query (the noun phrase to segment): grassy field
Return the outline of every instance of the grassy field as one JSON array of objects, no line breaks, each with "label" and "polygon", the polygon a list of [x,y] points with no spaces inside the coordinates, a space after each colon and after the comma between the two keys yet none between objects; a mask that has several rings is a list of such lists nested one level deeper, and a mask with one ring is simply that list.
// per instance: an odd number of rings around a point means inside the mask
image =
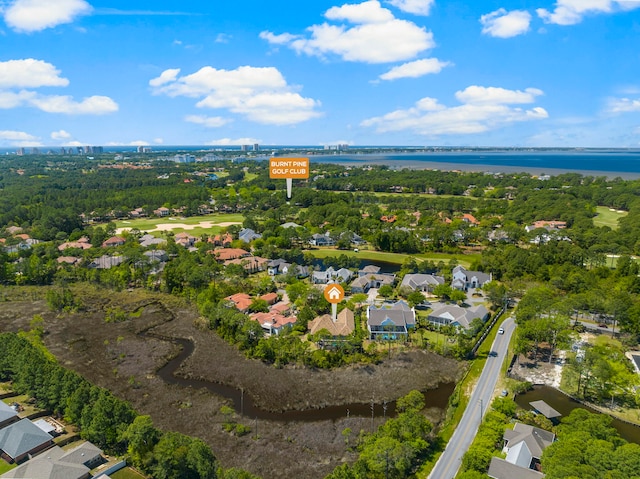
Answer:
[{"label": "grassy field", "polygon": [[360,250],[357,252],[349,250],[341,250],[325,248],[319,248],[321,249],[305,250],[310,253],[316,258],[321,259],[338,256],[342,254],[364,260],[380,261],[390,263],[401,264],[411,257],[421,260],[430,260],[436,262],[442,261],[447,262],[454,258],[460,264],[468,268],[473,261],[480,259],[480,254],[464,255],[462,254],[456,255],[440,253],[418,254],[413,255],[394,253],[390,253],[372,250]]},{"label": "grassy field", "polygon": [[[224,227],[218,225],[222,223],[243,223],[244,217],[240,214],[216,214],[210,215],[187,217],[181,217],[173,216],[162,218],[148,218],[134,219],[116,222],[116,227],[119,232],[122,228],[129,229],[136,228],[143,232],[158,232],[163,229],[178,232],[186,231],[195,236],[205,233],[210,234],[219,232]],[[175,223],[175,227],[171,224]]]},{"label": "grassy field", "polygon": [[9,464],[4,461],[5,460],[0,460],[0,476],[18,466],[15,464]]},{"label": "grassy field", "polygon": [[598,206],[596,209],[597,211],[597,216],[593,220],[595,226],[599,227],[604,226],[608,226],[614,230],[618,229],[618,220],[623,217],[624,217],[629,213],[625,212],[612,211],[609,207]]},{"label": "grassy field", "polygon": [[126,467],[110,475],[111,479],[144,479],[145,476],[142,475],[137,472],[129,467]]}]

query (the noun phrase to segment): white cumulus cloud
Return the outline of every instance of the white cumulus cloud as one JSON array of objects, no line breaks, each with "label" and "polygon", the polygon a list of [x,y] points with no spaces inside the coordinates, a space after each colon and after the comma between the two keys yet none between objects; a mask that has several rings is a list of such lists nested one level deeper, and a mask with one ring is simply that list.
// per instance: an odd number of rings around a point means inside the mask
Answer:
[{"label": "white cumulus cloud", "polygon": [[60,77],[60,71],[52,64],[44,61],[31,58],[25,59],[11,60],[0,62],[0,88],[36,88],[44,86],[66,86],[70,83],[68,79]]},{"label": "white cumulus cloud", "polygon": [[450,65],[450,62],[442,61],[435,58],[429,58],[410,62],[394,67],[379,77],[382,80],[393,80],[401,78],[417,78],[429,74],[435,74],[440,72],[445,67]]},{"label": "white cumulus cloud", "polygon": [[529,12],[522,10],[516,10],[508,12],[505,8],[501,8],[493,12],[481,16],[480,22],[483,26],[482,33],[493,37],[504,38],[509,38],[526,33],[529,29],[532,16]]},{"label": "white cumulus cloud", "polygon": [[514,105],[532,102],[535,97],[543,94],[540,90],[531,88],[521,91],[514,91],[501,88],[471,86],[455,95],[462,105],[450,107],[440,104],[437,99],[427,97],[420,99],[412,108],[396,110],[382,116],[367,119],[362,122],[362,126],[375,128],[377,132],[410,131],[424,136],[469,134],[481,133],[496,129],[518,122],[544,119],[548,117],[547,111],[541,107],[534,107],[527,110]]},{"label": "white cumulus cloud", "polygon": [[92,10],[91,5],[84,0],[15,0],[8,5],[4,10],[4,18],[7,25],[16,31],[25,32],[30,32],[39,31],[62,24],[70,23],[79,16],[89,14]]},{"label": "white cumulus cloud", "polygon": [[116,112],[119,108],[117,104],[111,98],[104,96],[93,96],[85,98],[79,102],[74,100],[71,96],[53,95],[38,95],[30,99],[29,103],[41,110],[50,113],[73,114],[87,114],[98,115]]},{"label": "white cumulus cloud", "polygon": [[193,74],[178,77],[177,70],[168,70],[149,82],[154,94],[163,94],[171,97],[182,96],[201,99],[195,105],[201,108],[226,109],[233,113],[241,115],[254,122],[266,124],[285,125],[296,124],[320,116],[316,109],[321,105],[319,101],[301,96],[293,86],[289,85],[279,70],[273,67],[261,67],[241,66],[234,70],[217,69],[207,65]]},{"label": "white cumulus cloud", "polygon": [[429,15],[431,8],[435,2],[435,0],[389,0],[390,4],[405,12],[417,15],[421,15],[425,16]]},{"label": "white cumulus cloud", "polygon": [[201,115],[189,115],[185,117],[185,121],[193,123],[202,125],[209,128],[216,128],[221,127],[227,124],[232,120],[217,116],[215,117],[209,117]]},{"label": "white cumulus cloud", "polygon": [[562,25],[571,25],[580,23],[585,15],[592,14],[612,13],[640,8],[640,1],[636,0],[557,0],[553,12],[543,8],[536,9],[536,14],[547,23]]},{"label": "white cumulus cloud", "polygon": [[55,131],[51,133],[50,137],[55,140],[67,140],[71,138],[72,136],[71,134],[64,130],[58,130],[60,131]]},{"label": "white cumulus cloud", "polygon": [[613,114],[617,114],[633,112],[640,112],[640,99],[620,98],[616,98],[614,99],[610,99],[607,106],[607,113]]},{"label": "white cumulus cloud", "polygon": [[69,85],[69,80],[60,76],[60,71],[52,64],[44,61],[29,58],[27,59],[11,60],[0,62],[0,109],[10,109],[24,106],[33,107],[49,113],[80,114],[102,114],[115,112],[119,109],[117,103],[109,97],[97,95],[85,98],[80,102],[67,95],[47,95],[41,94],[33,89],[41,87],[65,87]]},{"label": "white cumulus cloud", "polygon": [[38,138],[25,132],[8,130],[0,130],[0,139],[4,140],[19,141],[37,141]]},{"label": "white cumulus cloud", "polygon": [[217,146],[228,146],[249,145],[259,143],[262,141],[254,138],[244,137],[246,138],[236,138],[238,139],[225,138],[214,140],[206,143],[206,145]]},{"label": "white cumulus cloud", "polygon": [[425,51],[434,47],[433,34],[409,21],[396,19],[391,11],[382,7],[378,0],[370,0],[359,4],[347,4],[329,9],[324,17],[333,22],[346,22],[347,24],[335,24],[325,23],[308,27],[309,36],[296,35],[287,33],[277,35],[267,31],[261,33],[260,37],[275,45],[285,45],[299,53],[322,57],[329,55],[336,55],[347,61],[371,63],[384,63],[408,60]]}]

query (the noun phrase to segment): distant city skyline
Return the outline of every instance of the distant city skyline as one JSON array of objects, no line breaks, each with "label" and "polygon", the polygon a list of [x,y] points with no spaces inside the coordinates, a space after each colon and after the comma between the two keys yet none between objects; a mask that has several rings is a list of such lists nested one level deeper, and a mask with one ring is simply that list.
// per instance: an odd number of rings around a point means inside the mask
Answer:
[{"label": "distant city skyline", "polygon": [[640,0],[513,0],[470,2],[451,0],[285,1],[212,2],[63,0],[8,0],[0,5],[0,112],[0,149],[32,148],[146,146],[160,150],[166,145],[206,145],[213,148],[234,145],[353,145],[555,147],[640,147]]}]

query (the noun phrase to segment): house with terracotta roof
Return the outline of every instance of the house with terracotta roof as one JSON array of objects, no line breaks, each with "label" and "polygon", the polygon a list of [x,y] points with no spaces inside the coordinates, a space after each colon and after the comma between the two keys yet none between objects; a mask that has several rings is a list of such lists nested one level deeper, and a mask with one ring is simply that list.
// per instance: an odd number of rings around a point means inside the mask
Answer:
[{"label": "house with terracotta roof", "polygon": [[260,297],[259,299],[261,299],[267,302],[267,304],[271,306],[275,304],[278,300],[278,294],[274,292],[270,293],[268,293],[261,296]]},{"label": "house with terracotta roof", "polygon": [[253,300],[249,294],[245,293],[236,293],[236,294],[223,298],[227,301],[231,302],[239,311],[243,312],[247,312]]},{"label": "house with terracotta roof", "polygon": [[473,215],[466,213],[464,215],[463,213],[462,220],[465,222],[475,226],[480,224],[480,223]]},{"label": "house with terracotta roof", "polygon": [[234,238],[228,232],[224,234],[218,234],[212,237],[208,237],[208,243],[212,244],[215,246],[220,246],[224,248],[228,248],[231,244]]},{"label": "house with terracotta roof", "polygon": [[58,250],[60,251],[64,251],[66,249],[71,248],[75,248],[85,250],[92,248],[92,246],[90,242],[86,242],[77,240],[79,241],[71,242],[65,242],[58,246]]},{"label": "house with terracotta roof", "polygon": [[246,256],[248,257],[239,258],[231,260],[224,261],[224,265],[227,266],[234,264],[242,266],[247,273],[252,274],[260,272],[266,270],[269,260],[265,258],[254,256]]},{"label": "house with terracotta roof", "polygon": [[266,313],[262,312],[254,313],[249,316],[252,320],[258,321],[266,334],[272,335],[281,333],[285,328],[289,328],[293,326],[298,319],[294,316],[285,316],[271,311]]},{"label": "house with terracotta roof", "polygon": [[102,243],[103,248],[120,246],[125,244],[126,240],[125,238],[118,236],[113,236]]},{"label": "house with terracotta roof", "polygon": [[250,256],[249,252],[245,250],[237,248],[224,248],[222,249],[217,249],[212,251],[217,260],[222,262]]},{"label": "house with terracotta roof", "polygon": [[310,334],[315,334],[323,329],[328,331],[332,337],[347,336],[354,332],[355,327],[354,316],[352,311],[345,307],[337,316],[335,322],[329,314],[328,314],[317,317],[308,323],[308,327]]},{"label": "house with terracotta roof", "polygon": [[154,215],[161,217],[165,217],[170,215],[170,209],[165,207],[161,207],[153,211]]}]

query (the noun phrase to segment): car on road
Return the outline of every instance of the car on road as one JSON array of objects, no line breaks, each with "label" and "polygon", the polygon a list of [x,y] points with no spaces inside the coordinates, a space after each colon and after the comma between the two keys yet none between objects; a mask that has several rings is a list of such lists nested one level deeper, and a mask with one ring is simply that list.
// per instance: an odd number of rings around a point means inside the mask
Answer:
[{"label": "car on road", "polygon": [[504,330],[501,326],[498,330],[498,334],[502,335],[503,333],[504,335]]}]

